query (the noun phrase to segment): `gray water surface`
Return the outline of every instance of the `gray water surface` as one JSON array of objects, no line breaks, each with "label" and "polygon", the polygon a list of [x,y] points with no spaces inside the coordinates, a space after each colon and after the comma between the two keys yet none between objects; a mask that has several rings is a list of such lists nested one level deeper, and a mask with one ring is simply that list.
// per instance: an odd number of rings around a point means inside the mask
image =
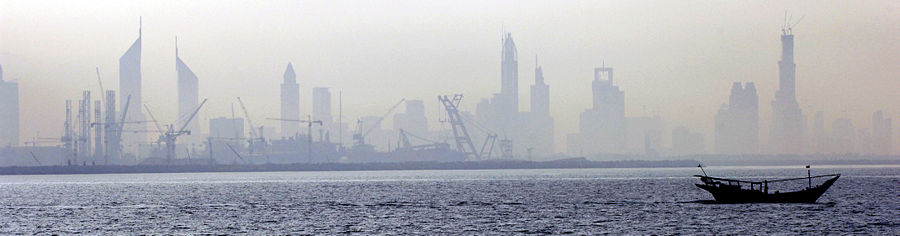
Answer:
[{"label": "gray water surface", "polygon": [[[692,185],[699,180],[689,177],[700,172],[695,168],[617,169],[480,170],[219,173],[68,175],[0,176],[0,234],[38,233],[47,234],[142,234],[175,233],[324,234],[347,233],[372,234],[392,233],[405,234],[559,234],[563,233],[664,234],[900,234],[900,166],[829,166],[813,168],[813,174],[842,173],[843,177],[815,204],[704,204],[712,196]],[[706,168],[710,175],[729,177],[774,178],[805,176],[806,170],[801,167]]]}]

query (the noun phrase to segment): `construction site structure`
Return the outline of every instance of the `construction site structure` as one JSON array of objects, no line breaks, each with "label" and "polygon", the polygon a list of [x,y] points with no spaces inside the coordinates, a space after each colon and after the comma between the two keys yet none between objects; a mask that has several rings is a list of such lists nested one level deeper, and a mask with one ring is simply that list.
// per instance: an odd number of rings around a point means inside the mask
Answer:
[{"label": "construction site structure", "polygon": [[446,110],[451,127],[454,135],[457,151],[463,153],[469,160],[477,160],[481,159],[480,154],[477,152],[460,114],[458,108],[463,96],[462,94],[455,94],[451,99],[448,95],[438,96],[439,100]]}]

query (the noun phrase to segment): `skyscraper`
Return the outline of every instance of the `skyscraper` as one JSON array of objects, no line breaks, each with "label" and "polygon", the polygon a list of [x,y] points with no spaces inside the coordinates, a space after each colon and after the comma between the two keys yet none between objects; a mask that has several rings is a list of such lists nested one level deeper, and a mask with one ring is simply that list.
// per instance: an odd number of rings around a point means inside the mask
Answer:
[{"label": "skyscraper", "polygon": [[[180,118],[185,120],[179,121],[179,126],[184,125],[184,124],[199,104],[198,86],[198,78],[192,70],[183,62],[178,53],[177,39],[176,37],[175,52],[175,68],[177,73],[178,91],[178,114]],[[197,133],[199,128],[199,119],[195,117],[187,125],[185,130],[188,130]],[[190,142],[199,142],[198,135],[192,135],[196,138],[183,137],[182,140]]]},{"label": "skyscraper", "polygon": [[523,133],[518,136],[521,144],[531,155],[544,156],[549,155],[554,153],[554,119],[550,115],[550,91],[549,86],[545,82],[542,67],[538,65],[536,57],[535,66],[535,76],[534,83],[531,87],[530,107],[531,111],[524,116],[524,125],[528,128],[519,133]]},{"label": "skyscraper", "polygon": [[317,87],[313,89],[313,96],[312,119],[322,121],[322,125],[317,128],[313,128],[313,135],[318,135],[322,137],[331,136],[326,133],[332,125],[333,117],[332,119],[331,100],[331,96],[329,88],[323,87]]},{"label": "skyscraper", "polygon": [[[299,85],[296,81],[296,75],[291,63],[289,63],[286,68],[283,77],[283,82],[281,85],[281,119],[293,119],[295,120],[300,118],[300,113],[299,109],[300,97]],[[281,134],[285,137],[290,137],[299,133],[299,123],[290,121],[281,121]]]},{"label": "skyscraper", "polygon": [[777,154],[799,154],[804,147],[805,120],[796,98],[796,66],[794,62],[794,36],[789,28],[782,30],[781,40],[782,44],[782,55],[779,64],[779,88],[776,92],[775,99],[772,103],[773,109],[773,117],[769,140],[771,152]]},{"label": "skyscraper", "polygon": [[550,112],[550,101],[549,86],[545,83],[543,74],[542,67],[536,65],[535,72],[535,81],[531,88],[531,112],[536,114],[545,115],[549,116]]},{"label": "skyscraper", "polygon": [[516,46],[510,33],[508,33],[503,40],[503,45],[501,55],[501,86],[499,110],[503,119],[508,122],[511,121],[518,112],[518,70],[517,51]]},{"label": "skyscraper", "polygon": [[18,84],[14,82],[10,82],[4,81],[2,67],[0,67],[0,147],[5,146],[15,146],[19,145],[19,127],[20,123],[19,116],[18,89]]},{"label": "skyscraper", "polygon": [[[613,75],[613,67],[603,67],[595,68],[594,73],[594,79],[592,82],[592,108],[588,109],[581,113],[579,125],[579,134],[569,135],[567,139],[567,146],[569,153],[574,154],[621,153],[625,151],[627,136],[627,124],[624,112],[625,108],[624,93],[619,87],[614,84]],[[602,80],[603,75],[606,75],[606,80]]]},{"label": "skyscraper", "polygon": [[[126,106],[130,107],[125,117],[125,122],[141,121],[145,120],[144,115],[141,108],[142,104],[142,86],[141,63],[141,54],[142,40],[141,27],[139,27],[139,36],[128,49],[119,59],[119,83],[120,107],[123,113]],[[127,152],[136,152],[138,148],[132,144],[143,143],[147,140],[146,134],[129,132],[123,132],[122,139],[124,145],[123,150]],[[142,123],[126,123],[123,130],[144,130],[146,125]],[[129,95],[131,100],[128,102]]]},{"label": "skyscraper", "polygon": [[734,82],[731,91],[728,104],[721,107],[718,112],[715,118],[715,149],[716,153],[725,154],[754,154],[758,153],[759,139],[759,127],[758,97],[754,83],[748,82],[743,86],[738,82]]}]

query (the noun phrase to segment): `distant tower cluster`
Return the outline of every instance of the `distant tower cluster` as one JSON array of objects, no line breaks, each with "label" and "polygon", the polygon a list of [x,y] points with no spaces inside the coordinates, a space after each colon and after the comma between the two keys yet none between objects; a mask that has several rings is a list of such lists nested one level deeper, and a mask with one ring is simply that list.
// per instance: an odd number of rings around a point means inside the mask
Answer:
[{"label": "distant tower cluster", "polygon": [[782,48],[782,56],[779,62],[779,88],[776,92],[775,99],[772,103],[773,109],[773,117],[770,134],[769,145],[773,154],[799,154],[804,148],[805,119],[796,98],[796,66],[794,62],[794,36],[790,30],[785,30],[781,36]]},{"label": "distant tower cluster", "polygon": [[545,83],[542,68],[535,64],[535,83],[531,88],[531,112],[519,112],[519,92],[518,53],[516,45],[510,33],[506,33],[502,38],[500,65],[501,69],[500,92],[495,94],[489,99],[483,99],[476,106],[476,119],[487,125],[492,133],[486,135],[496,135],[500,138],[501,154],[509,158],[516,156],[522,157],[535,155],[540,156],[546,156],[553,153],[553,119],[549,115],[549,86]]},{"label": "distant tower cluster", "polygon": [[0,67],[0,147],[9,146],[15,146],[19,145],[19,125],[20,127],[19,107],[18,84],[11,81],[4,81],[2,67]]},{"label": "distant tower cluster", "polygon": [[[291,63],[288,63],[283,76],[283,82],[281,85],[281,119],[288,120],[295,120],[300,119],[300,94],[299,85],[296,80],[296,75]],[[300,131],[298,122],[286,121],[281,121],[281,133],[283,137],[291,137],[297,135]]]},{"label": "distant tower cluster", "polygon": [[754,83],[748,82],[742,86],[740,82],[735,82],[732,86],[728,104],[723,104],[716,115],[715,120],[715,152],[721,154],[754,154],[758,153],[759,143],[759,120],[758,97]]}]

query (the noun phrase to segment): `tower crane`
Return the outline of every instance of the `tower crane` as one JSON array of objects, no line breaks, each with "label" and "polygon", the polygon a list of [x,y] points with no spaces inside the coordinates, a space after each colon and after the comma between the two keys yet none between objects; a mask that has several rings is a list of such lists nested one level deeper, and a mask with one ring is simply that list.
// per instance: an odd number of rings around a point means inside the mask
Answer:
[{"label": "tower crane", "polygon": [[448,116],[455,138],[457,151],[462,153],[468,157],[471,157],[475,159],[480,159],[480,154],[476,151],[470,136],[462,120],[462,117],[458,110],[459,105],[463,96],[462,94],[455,94],[452,99],[448,95],[438,96],[439,100],[447,112]]},{"label": "tower crane", "polygon": [[265,139],[260,134],[256,132],[256,127],[253,123],[245,106],[240,97],[236,97],[242,109],[249,126],[250,126],[250,137],[248,141],[249,148],[248,146],[249,153],[252,157],[254,148],[257,143],[257,141],[263,145],[265,145]]},{"label": "tower crane", "polygon": [[[147,132],[160,133],[157,143],[165,142],[166,146],[166,162],[171,164],[171,160],[175,155],[176,142],[178,137],[185,134],[190,135],[191,131],[186,129],[187,127],[199,111],[209,99],[204,99],[191,114],[181,127],[177,131],[172,123],[165,126],[167,130],[164,131],[160,125],[156,121],[149,109],[145,106],[155,125],[158,130],[144,130],[132,131],[135,132]],[[127,111],[128,107],[126,104],[125,110]]]},{"label": "tower crane", "polygon": [[363,133],[362,128],[362,121],[358,120],[357,123],[357,131],[353,136],[354,142],[354,146],[359,146],[365,144],[365,137],[372,131],[379,126],[384,119],[395,111],[401,104],[405,102],[405,99],[401,99],[401,100],[389,109],[386,113],[379,117],[377,121]]},{"label": "tower crane", "polygon": [[175,131],[174,129],[174,125],[170,124],[167,131],[164,135],[167,149],[167,163],[170,162],[175,153],[175,144],[177,137],[181,135],[186,134],[190,135],[191,131],[186,129],[187,127],[199,111],[203,106],[208,99],[204,99],[198,107],[193,111],[191,115],[182,126],[179,130]]},{"label": "tower crane", "polygon": [[[474,145],[463,120],[465,118],[459,112],[459,105],[463,96],[462,94],[455,94],[452,98],[446,95],[437,97],[446,110],[448,117],[448,121],[451,125],[456,145],[456,150],[467,156],[470,160],[474,159],[479,160],[483,158],[491,158],[498,135],[492,131],[478,124],[478,122],[469,120],[474,126],[487,134],[484,142],[479,152],[476,150]],[[506,142],[512,143],[507,138],[500,141],[501,150],[505,148]]]}]

